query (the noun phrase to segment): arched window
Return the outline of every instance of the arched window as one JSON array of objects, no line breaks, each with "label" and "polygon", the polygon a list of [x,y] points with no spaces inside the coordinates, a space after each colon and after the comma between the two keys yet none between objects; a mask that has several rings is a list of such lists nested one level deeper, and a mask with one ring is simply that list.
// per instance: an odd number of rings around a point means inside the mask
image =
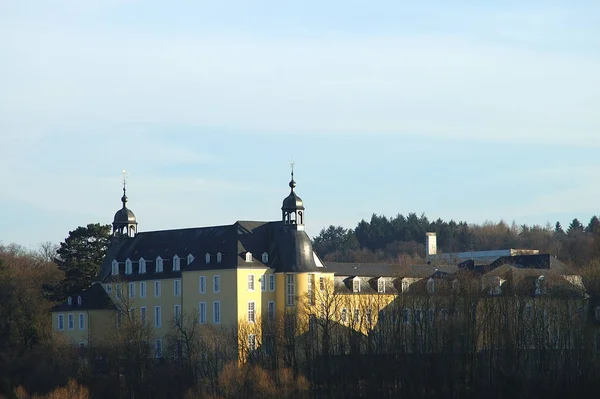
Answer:
[{"label": "arched window", "polygon": [[146,262],[144,258],[142,256],[139,261],[139,271],[138,269],[139,274],[145,274],[146,272]]},{"label": "arched window", "polygon": [[252,253],[250,252],[246,252],[245,257],[245,261],[248,262],[252,262]]},{"label": "arched window", "polygon": [[360,279],[359,277],[355,277],[352,282],[353,292],[355,293],[359,293],[360,291]]},{"label": "arched window", "polygon": [[433,278],[429,278],[427,282],[427,289],[428,293],[434,293],[435,291],[435,281]]},{"label": "arched window", "polygon": [[112,274],[114,275],[118,275],[119,273],[119,268],[117,260],[113,260],[112,263]]},{"label": "arched window", "polygon": [[262,255],[262,263],[268,263],[268,253],[264,252]]},{"label": "arched window", "polygon": [[156,273],[163,272],[163,260],[159,255],[156,259]]},{"label": "arched window", "polygon": [[210,258],[211,258],[209,253],[206,253],[205,258],[205,263],[208,264],[210,263]]},{"label": "arched window", "polygon": [[83,297],[79,296],[77,298],[77,303],[80,307],[82,304],[82,298]]},{"label": "arched window", "polygon": [[535,293],[536,295],[540,295],[545,294],[546,289],[545,284],[545,278],[542,274],[542,276],[540,276],[536,279],[535,288]]},{"label": "arched window", "polygon": [[72,305],[72,298],[70,295],[67,300],[67,303],[69,306]]},{"label": "arched window", "polygon": [[173,271],[180,271],[180,259],[176,254],[173,259]]},{"label": "arched window", "polygon": [[127,259],[125,263],[125,274],[132,274],[132,261],[129,259]]},{"label": "arched window", "polygon": [[219,251],[216,256],[217,263],[221,263],[222,261],[222,255]]},{"label": "arched window", "polygon": [[189,255],[188,253],[187,259],[187,263],[188,265],[192,263],[194,259],[194,256],[190,253]]}]

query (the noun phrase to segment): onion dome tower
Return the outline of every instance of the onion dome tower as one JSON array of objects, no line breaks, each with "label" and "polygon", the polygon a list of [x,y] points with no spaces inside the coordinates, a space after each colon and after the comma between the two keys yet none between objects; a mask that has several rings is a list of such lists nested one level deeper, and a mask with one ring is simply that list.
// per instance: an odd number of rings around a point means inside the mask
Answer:
[{"label": "onion dome tower", "polygon": [[282,211],[282,220],[284,225],[295,230],[304,230],[304,208],[302,199],[295,193],[296,182],[294,180],[294,173],[292,165],[291,180],[289,186],[291,190],[290,194],[283,200]]},{"label": "onion dome tower", "polygon": [[115,237],[134,237],[137,231],[137,223],[136,218],[133,212],[126,206],[128,199],[126,195],[126,180],[124,175],[123,180],[123,195],[121,199],[122,203],[122,208],[116,212],[112,223],[113,229],[112,235]]}]

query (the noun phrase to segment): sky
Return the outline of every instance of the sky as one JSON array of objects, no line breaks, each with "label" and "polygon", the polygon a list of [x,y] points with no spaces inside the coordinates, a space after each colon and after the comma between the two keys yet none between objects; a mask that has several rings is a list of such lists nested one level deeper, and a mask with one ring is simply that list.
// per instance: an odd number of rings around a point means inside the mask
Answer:
[{"label": "sky", "polygon": [[279,220],[282,200],[289,192],[290,159],[295,163],[296,192],[304,199],[306,231],[312,237],[331,224],[351,228],[374,213],[390,216],[415,212],[433,219],[540,224],[561,222],[565,227],[575,216],[586,223],[593,214],[600,214],[600,1],[337,1],[270,1],[0,0],[0,242],[34,247],[43,242],[62,242],[72,229],[90,223],[108,224],[121,206],[121,170],[127,169],[129,206],[137,216],[140,231],[227,224],[240,220]]}]

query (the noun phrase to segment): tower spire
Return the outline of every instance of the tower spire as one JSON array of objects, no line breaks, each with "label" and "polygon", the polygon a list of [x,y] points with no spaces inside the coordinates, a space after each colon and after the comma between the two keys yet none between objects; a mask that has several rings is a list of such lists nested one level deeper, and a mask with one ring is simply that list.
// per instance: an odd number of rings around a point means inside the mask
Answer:
[{"label": "tower spire", "polygon": [[290,160],[291,176],[291,180],[289,184],[290,187],[292,192],[293,192],[295,187],[296,187],[296,183],[294,180],[294,169],[295,163],[292,158],[291,162]]},{"label": "tower spire", "polygon": [[127,196],[126,195],[126,189],[127,179],[129,175],[125,169],[123,169],[122,172],[122,176],[121,178],[123,186],[123,195],[121,199],[123,205],[123,209],[127,208],[126,207],[126,204],[128,200]]},{"label": "tower spire", "polygon": [[126,207],[128,199],[126,193],[126,188],[128,176],[129,176],[126,170],[122,170],[121,177],[123,188],[123,195],[121,198],[122,204],[122,208],[116,212],[113,222],[113,236],[118,237],[134,237],[137,230],[137,222],[134,213]]}]

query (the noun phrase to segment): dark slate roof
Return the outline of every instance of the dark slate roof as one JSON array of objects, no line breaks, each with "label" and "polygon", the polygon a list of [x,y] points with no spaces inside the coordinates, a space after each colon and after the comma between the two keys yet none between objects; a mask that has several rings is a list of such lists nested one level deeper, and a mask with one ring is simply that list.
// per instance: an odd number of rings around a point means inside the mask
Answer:
[{"label": "dark slate roof", "polygon": [[459,268],[469,270],[479,274],[486,274],[505,265],[519,269],[538,270],[540,274],[547,274],[549,270],[557,274],[566,275],[577,274],[574,270],[550,254],[534,254],[530,255],[526,255],[504,256],[497,259],[493,262],[489,264],[481,263],[468,260],[459,264]]},{"label": "dark slate roof", "polygon": [[353,263],[329,262],[325,264],[328,271],[340,276],[364,276],[377,277],[381,276],[394,277],[405,277],[424,278],[429,277],[435,274],[454,274],[458,269],[453,266],[412,265],[408,266],[386,263]]},{"label": "dark slate roof", "polygon": [[[173,271],[173,259],[176,254],[180,259],[181,270],[208,270],[247,267],[269,266],[279,272],[324,271],[315,264],[311,241],[304,231],[298,231],[280,222],[239,221],[231,225],[168,230],[138,233],[135,237],[117,237],[113,239],[103,263],[98,280],[103,281],[111,279],[112,262],[115,258],[119,263],[119,279],[131,280],[180,277],[182,273]],[[126,259],[132,260],[134,274],[124,275]],[[138,274],[139,260],[143,257],[146,262],[146,274]],[[163,272],[156,273],[156,260],[159,255],[163,260]],[[262,263],[262,255],[265,251],[268,255],[269,260],[266,265]],[[246,262],[246,252],[253,253],[253,262]],[[188,254],[193,254],[194,260],[188,264],[187,259]],[[205,257],[208,252],[210,256],[210,263],[206,264]],[[217,253],[221,253],[222,261],[217,263]]]},{"label": "dark slate roof", "polygon": [[68,301],[53,307],[52,312],[65,312],[81,310],[114,310],[116,307],[100,283],[95,283],[83,291],[79,295],[82,299],[82,304],[78,306],[77,299],[78,296],[72,296],[72,304],[68,306]]}]

